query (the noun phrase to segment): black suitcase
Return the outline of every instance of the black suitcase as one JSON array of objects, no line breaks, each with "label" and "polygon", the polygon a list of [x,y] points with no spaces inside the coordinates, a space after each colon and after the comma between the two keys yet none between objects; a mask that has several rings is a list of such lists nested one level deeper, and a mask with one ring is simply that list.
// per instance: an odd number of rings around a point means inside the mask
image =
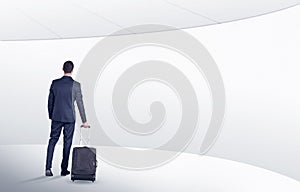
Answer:
[{"label": "black suitcase", "polygon": [[96,154],[96,150],[95,148],[87,147],[76,147],[73,149],[72,164],[71,175],[71,179],[74,183],[75,180],[86,180],[93,181],[93,183],[96,179],[96,171],[97,165]]}]

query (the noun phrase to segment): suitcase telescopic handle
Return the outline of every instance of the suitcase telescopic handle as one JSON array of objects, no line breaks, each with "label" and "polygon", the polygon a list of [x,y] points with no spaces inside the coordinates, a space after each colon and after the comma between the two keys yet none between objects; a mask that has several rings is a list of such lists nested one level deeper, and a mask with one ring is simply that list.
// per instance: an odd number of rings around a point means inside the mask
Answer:
[{"label": "suitcase telescopic handle", "polygon": [[[90,133],[90,129],[88,132],[88,140],[87,142],[84,138],[83,140],[82,133],[81,129],[85,126],[81,125],[80,128],[80,140],[79,145],[82,145],[82,141],[86,142],[85,143],[85,145],[89,145],[90,143],[91,134]],[[89,125],[87,129],[91,128],[90,127],[90,125]]]},{"label": "suitcase telescopic handle", "polygon": [[[82,128],[85,126],[83,125],[79,126]],[[86,128],[90,128],[90,124],[89,126]]]}]

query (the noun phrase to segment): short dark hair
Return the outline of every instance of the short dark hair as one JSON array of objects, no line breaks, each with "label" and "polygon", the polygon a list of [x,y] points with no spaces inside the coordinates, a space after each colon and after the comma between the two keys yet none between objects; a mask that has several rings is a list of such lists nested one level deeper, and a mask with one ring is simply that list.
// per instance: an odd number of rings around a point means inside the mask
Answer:
[{"label": "short dark hair", "polygon": [[71,73],[73,71],[74,65],[72,61],[66,61],[63,66],[63,69],[64,73]]}]

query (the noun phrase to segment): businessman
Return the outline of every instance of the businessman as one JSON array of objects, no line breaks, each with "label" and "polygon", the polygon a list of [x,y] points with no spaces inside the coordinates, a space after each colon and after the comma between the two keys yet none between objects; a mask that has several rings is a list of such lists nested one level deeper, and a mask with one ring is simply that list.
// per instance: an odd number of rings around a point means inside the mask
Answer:
[{"label": "businessman", "polygon": [[63,157],[61,165],[61,176],[65,176],[71,173],[67,170],[68,166],[69,156],[73,138],[75,123],[75,111],[74,102],[76,101],[84,128],[88,128],[89,126],[86,119],[85,111],[82,96],[80,83],[73,80],[71,76],[73,71],[74,65],[71,61],[66,61],[63,66],[64,75],[62,78],[54,80],[52,82],[48,99],[48,109],[49,119],[51,119],[51,130],[50,137],[47,150],[46,167],[45,176],[54,176],[51,170],[52,166],[53,155],[56,143],[59,139],[62,130],[63,128]]}]

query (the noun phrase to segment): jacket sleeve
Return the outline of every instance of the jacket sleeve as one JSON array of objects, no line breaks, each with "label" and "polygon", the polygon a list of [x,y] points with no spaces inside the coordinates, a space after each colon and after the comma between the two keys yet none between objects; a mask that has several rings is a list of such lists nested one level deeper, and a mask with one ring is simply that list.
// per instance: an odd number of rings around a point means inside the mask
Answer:
[{"label": "jacket sleeve", "polygon": [[83,97],[81,89],[81,87],[80,83],[77,84],[78,86],[75,92],[75,99],[79,112],[81,117],[82,123],[85,123],[87,121],[86,118],[85,110],[83,102]]},{"label": "jacket sleeve", "polygon": [[48,99],[48,111],[49,119],[52,119],[52,116],[54,104],[54,100],[53,85],[53,81],[50,87]]}]

